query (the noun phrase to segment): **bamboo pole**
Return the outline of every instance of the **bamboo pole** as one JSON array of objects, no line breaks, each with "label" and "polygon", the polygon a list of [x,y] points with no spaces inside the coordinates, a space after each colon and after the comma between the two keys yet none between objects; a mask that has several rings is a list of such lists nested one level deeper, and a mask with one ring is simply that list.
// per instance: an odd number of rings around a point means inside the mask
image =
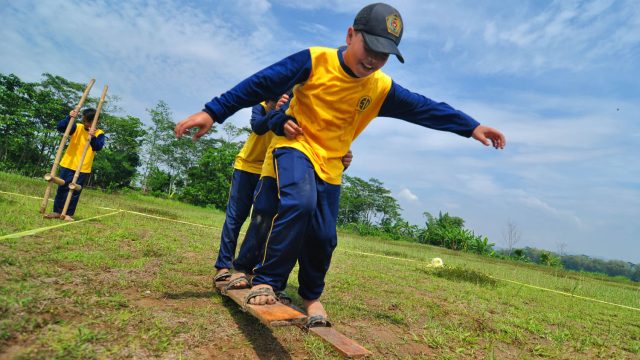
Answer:
[{"label": "bamboo pole", "polygon": [[[62,152],[63,149],[68,137],[73,123],[75,123],[75,117],[71,117],[65,131],[58,148],[50,173],[45,175],[45,180],[48,182],[44,197],[39,210],[41,214],[45,213],[52,187],[52,181],[59,185],[56,174]],[[95,79],[91,79],[87,85],[79,102],[74,109],[76,113],[80,111],[91,89],[95,82]]]},{"label": "bamboo pole", "polygon": [[[65,219],[66,215],[74,190],[75,189],[80,189],[80,186],[76,182],[79,176],[91,140],[93,136],[89,136],[89,138],[84,148],[78,165],[73,178],[69,186],[69,191],[65,203],[63,210],[60,216],[61,219]],[[90,130],[91,131],[96,129],[102,106],[105,99],[108,88],[108,85],[105,85],[102,92],[96,111]]]}]

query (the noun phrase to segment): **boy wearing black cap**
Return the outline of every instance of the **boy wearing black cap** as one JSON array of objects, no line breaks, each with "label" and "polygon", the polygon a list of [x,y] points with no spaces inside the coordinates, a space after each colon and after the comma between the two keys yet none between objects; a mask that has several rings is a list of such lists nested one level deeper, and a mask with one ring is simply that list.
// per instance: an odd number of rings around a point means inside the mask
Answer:
[{"label": "boy wearing black cap", "polygon": [[277,179],[276,188],[262,190],[276,192],[279,196],[278,212],[273,222],[261,263],[256,267],[252,290],[246,302],[256,305],[274,303],[276,299],[272,290],[281,286],[298,260],[299,264],[299,292],[310,319],[308,326],[327,326],[325,309],[318,300],[324,288],[324,279],[337,241],[336,226],[342,168],[340,160],[350,147],[351,142],[361,133],[371,120],[378,116],[393,117],[434,129],[452,132],[501,149],[505,146],[505,138],[498,130],[482,125],[469,116],[443,103],[435,102],[400,86],[379,70],[387,61],[389,54],[394,54],[403,63],[403,58],[398,48],[403,31],[402,19],[398,11],[387,4],[376,3],[361,9],[347,33],[347,49],[312,48],[296,53],[248,78],[229,91],[207,103],[203,111],[192,115],[178,124],[175,130],[177,136],[183,135],[188,128],[199,127],[195,139],[207,132],[216,120],[219,124],[240,108],[250,106],[260,99],[296,86],[285,116],[275,117],[270,123],[271,129],[281,136],[274,138],[265,160],[262,175],[271,175]]}]

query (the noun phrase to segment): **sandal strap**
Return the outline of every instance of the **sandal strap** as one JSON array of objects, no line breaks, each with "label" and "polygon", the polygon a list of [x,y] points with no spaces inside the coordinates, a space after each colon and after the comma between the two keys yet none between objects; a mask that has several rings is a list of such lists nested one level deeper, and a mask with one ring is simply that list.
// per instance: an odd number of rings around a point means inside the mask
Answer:
[{"label": "sandal strap", "polygon": [[224,281],[231,277],[231,272],[229,271],[225,271],[227,272],[220,273],[214,276],[214,281]]},{"label": "sandal strap", "polygon": [[237,288],[236,286],[244,281],[249,287],[251,284],[250,280],[244,275],[229,281],[229,283],[221,290],[222,294],[226,295],[229,290],[234,290],[241,289],[243,288]]},{"label": "sandal strap", "polygon": [[277,297],[272,288],[268,287],[260,287],[262,288],[253,289],[248,292],[245,297],[243,301],[242,311],[246,311],[247,310],[247,306],[252,304],[249,304],[249,302],[252,299],[258,296],[271,296],[276,299],[277,299]]},{"label": "sandal strap", "polygon": [[275,293],[277,300],[286,305],[288,305],[292,303],[292,298],[284,291],[277,291]]},{"label": "sandal strap", "polygon": [[321,315],[315,315],[307,318],[307,321],[304,327],[307,330],[314,327],[332,327],[332,324],[328,321],[326,316]]}]

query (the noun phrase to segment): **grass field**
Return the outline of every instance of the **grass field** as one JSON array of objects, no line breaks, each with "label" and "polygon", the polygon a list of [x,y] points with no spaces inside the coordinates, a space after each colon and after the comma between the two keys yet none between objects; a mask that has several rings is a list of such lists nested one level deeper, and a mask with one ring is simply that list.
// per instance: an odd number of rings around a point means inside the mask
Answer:
[{"label": "grass field", "polygon": [[[85,189],[80,200],[74,223],[12,238],[7,235],[63,224],[57,220],[44,220],[37,213],[45,187],[45,182],[0,172],[0,298],[0,358],[57,358],[61,359],[120,358],[322,359],[339,357],[330,346],[294,327],[268,329],[211,289],[211,276],[224,216],[222,212],[134,194],[109,194]],[[574,359],[579,358],[640,359],[640,287],[634,283],[482,257],[419,244],[381,240],[341,233],[322,299],[335,327],[373,352],[375,358],[499,359],[528,358]],[[426,266],[432,257],[442,257],[447,267],[435,270]],[[298,305],[296,275],[292,275],[287,289]]]}]

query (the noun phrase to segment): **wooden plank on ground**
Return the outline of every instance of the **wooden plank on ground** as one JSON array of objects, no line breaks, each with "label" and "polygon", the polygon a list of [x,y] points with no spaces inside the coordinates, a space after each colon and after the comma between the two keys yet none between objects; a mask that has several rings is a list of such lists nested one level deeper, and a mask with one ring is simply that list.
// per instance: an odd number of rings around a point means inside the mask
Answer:
[{"label": "wooden plank on ground", "polygon": [[340,333],[332,327],[314,327],[309,329],[310,332],[318,336],[329,343],[342,355],[349,358],[355,358],[364,357],[372,355],[372,352],[371,352],[353,340]]},{"label": "wooden plank on ground", "polygon": [[[303,329],[307,319],[307,316],[296,308],[278,302],[271,305],[247,305],[247,312],[260,320],[263,324],[271,327],[276,326],[284,326],[295,325]],[[339,353],[346,357],[351,358],[365,357],[373,354],[361,345],[345,336],[332,327],[315,327],[308,330],[310,332],[332,345]],[[243,306],[245,297],[249,289],[228,290],[226,295],[239,305]],[[227,285],[228,281],[220,281],[215,283],[216,288],[220,291]]]},{"label": "wooden plank on ground", "polygon": [[[259,319],[264,324],[268,326],[277,326],[300,325],[306,322],[307,316],[296,310],[279,302],[271,305],[247,305],[247,312]],[[242,307],[244,304],[244,299],[249,290],[250,289],[239,289],[237,290],[229,290],[226,295],[239,305]],[[216,282],[216,287],[220,290],[226,286],[227,282],[220,282]]]}]

